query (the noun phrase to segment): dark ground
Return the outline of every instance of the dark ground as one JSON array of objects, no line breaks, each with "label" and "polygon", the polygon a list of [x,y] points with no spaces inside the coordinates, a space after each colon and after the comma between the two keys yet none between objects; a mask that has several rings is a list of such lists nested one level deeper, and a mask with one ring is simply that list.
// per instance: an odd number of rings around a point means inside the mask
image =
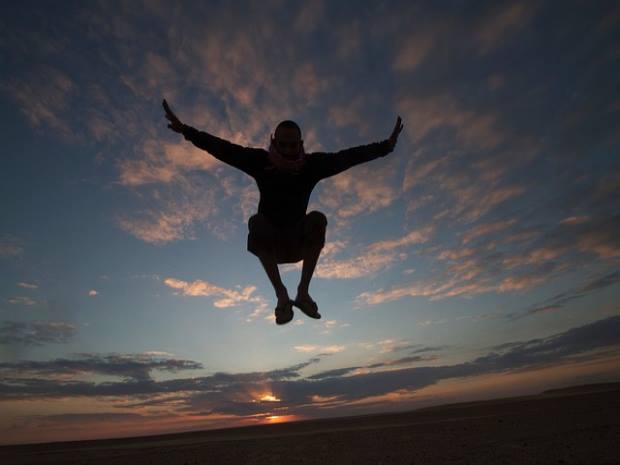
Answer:
[{"label": "dark ground", "polygon": [[620,465],[620,382],[549,391],[540,395],[438,406],[410,412],[250,427],[159,436],[155,437],[0,447],[0,464],[133,464],[212,464],[216,465],[235,464],[459,464],[555,464]]}]

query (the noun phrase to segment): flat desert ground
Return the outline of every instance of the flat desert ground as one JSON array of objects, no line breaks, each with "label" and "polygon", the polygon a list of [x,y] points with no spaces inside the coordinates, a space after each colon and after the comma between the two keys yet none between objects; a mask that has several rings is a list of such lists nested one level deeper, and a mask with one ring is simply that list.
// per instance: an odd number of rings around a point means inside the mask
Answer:
[{"label": "flat desert ground", "polygon": [[445,405],[407,412],[341,418],[135,438],[28,445],[5,446],[0,448],[0,464],[134,464],[179,464],[407,464],[491,464],[565,464],[620,465],[620,382],[548,391],[538,395]]}]

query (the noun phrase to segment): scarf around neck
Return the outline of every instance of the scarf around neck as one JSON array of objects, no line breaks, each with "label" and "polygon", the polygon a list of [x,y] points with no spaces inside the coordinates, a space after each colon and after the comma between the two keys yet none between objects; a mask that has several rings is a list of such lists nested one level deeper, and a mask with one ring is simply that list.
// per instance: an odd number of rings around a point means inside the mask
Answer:
[{"label": "scarf around neck", "polygon": [[279,171],[296,174],[302,169],[306,161],[306,156],[302,143],[301,146],[300,151],[296,159],[292,160],[286,158],[280,153],[276,147],[275,141],[272,137],[271,140],[269,150],[269,159],[273,166],[275,166]]}]

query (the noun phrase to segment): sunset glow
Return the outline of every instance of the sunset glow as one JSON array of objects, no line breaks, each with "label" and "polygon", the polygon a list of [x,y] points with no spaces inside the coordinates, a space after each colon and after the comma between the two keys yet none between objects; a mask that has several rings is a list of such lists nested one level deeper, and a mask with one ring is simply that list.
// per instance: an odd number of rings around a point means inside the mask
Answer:
[{"label": "sunset glow", "polygon": [[285,423],[287,422],[299,420],[299,418],[293,415],[273,415],[266,417],[266,419],[269,423]]}]

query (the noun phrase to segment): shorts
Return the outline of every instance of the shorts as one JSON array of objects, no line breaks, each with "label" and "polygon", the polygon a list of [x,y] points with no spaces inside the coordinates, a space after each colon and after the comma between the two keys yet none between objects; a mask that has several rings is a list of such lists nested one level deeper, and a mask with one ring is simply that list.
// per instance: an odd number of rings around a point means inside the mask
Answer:
[{"label": "shorts", "polygon": [[264,214],[257,213],[249,218],[248,227],[247,250],[257,256],[267,253],[274,255],[277,263],[294,263],[303,259],[305,247],[323,247],[325,243],[325,237],[327,222],[326,216],[318,211],[311,211],[293,225],[282,227],[275,227]]}]

